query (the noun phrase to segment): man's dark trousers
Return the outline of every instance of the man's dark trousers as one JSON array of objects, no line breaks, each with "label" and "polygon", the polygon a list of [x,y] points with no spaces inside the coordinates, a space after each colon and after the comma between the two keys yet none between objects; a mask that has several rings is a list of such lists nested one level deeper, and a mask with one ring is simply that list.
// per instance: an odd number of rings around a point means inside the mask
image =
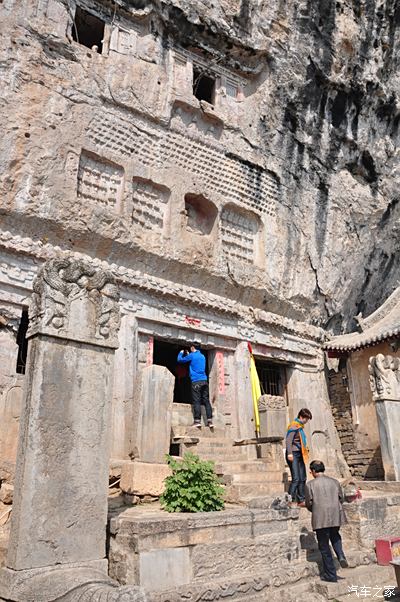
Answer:
[{"label": "man's dark trousers", "polygon": [[286,453],[286,458],[291,474],[291,482],[289,488],[289,493],[291,496],[293,501],[303,502],[305,498],[306,467],[305,466],[301,451],[297,451],[293,450],[293,461],[288,460]]},{"label": "man's dark trousers", "polygon": [[329,542],[331,542],[336,555],[338,559],[344,557],[341,537],[339,531],[339,527],[329,527],[327,528],[316,529],[316,533],[319,549],[321,553],[323,563],[324,575],[328,580],[337,581],[337,574]]},{"label": "man's dark trousers", "polygon": [[209,399],[209,387],[207,381],[196,381],[192,383],[192,397],[194,416],[194,422],[201,422],[201,407],[202,403],[205,407],[206,411],[207,420],[212,420],[212,408]]}]

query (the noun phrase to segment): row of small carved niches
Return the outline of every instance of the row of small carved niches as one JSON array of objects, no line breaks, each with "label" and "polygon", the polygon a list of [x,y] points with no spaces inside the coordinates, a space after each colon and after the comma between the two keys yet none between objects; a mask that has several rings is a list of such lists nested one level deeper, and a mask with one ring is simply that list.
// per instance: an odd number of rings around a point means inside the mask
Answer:
[{"label": "row of small carved niches", "polygon": [[126,181],[124,167],[105,158],[84,150],[80,158],[77,177],[77,192],[78,200],[82,206],[90,206],[127,217],[134,233],[140,231],[167,236],[169,223],[174,219],[169,213],[175,209],[181,215],[180,226],[188,234],[198,236],[209,236],[220,241],[223,254],[232,261],[250,264],[258,263],[257,258],[262,256],[262,248],[263,224],[259,215],[233,203],[229,203],[220,209],[203,195],[188,193],[184,196],[184,205],[177,206],[171,202],[171,190],[167,187],[148,179],[136,177]]}]

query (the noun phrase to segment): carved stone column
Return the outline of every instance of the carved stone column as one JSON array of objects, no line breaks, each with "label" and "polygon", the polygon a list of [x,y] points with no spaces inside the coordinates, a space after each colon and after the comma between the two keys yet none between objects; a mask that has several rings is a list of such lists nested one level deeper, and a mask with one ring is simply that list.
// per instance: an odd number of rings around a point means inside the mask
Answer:
[{"label": "carved stone column", "polygon": [[118,290],[110,273],[96,269],[91,265],[73,258],[58,258],[47,262],[41,269],[35,281],[30,311],[29,346],[19,444],[11,533],[6,568],[0,572],[0,595],[5,599],[19,602],[39,599],[44,602],[75,600],[86,595],[92,600],[112,600],[137,601],[145,599],[137,588],[124,588],[120,597],[118,585],[107,577],[107,562],[105,556],[111,400],[114,356],[120,319]]},{"label": "carved stone column", "polygon": [[236,421],[237,425],[237,437],[245,439],[255,437],[255,425],[250,376],[250,357],[247,342],[240,342],[237,347],[234,356],[235,382]]},{"label": "carved stone column", "polygon": [[376,408],[381,447],[382,459],[385,475],[385,480],[389,481],[396,480],[400,480],[400,363],[400,358],[379,354],[370,358],[369,363],[370,383]]}]

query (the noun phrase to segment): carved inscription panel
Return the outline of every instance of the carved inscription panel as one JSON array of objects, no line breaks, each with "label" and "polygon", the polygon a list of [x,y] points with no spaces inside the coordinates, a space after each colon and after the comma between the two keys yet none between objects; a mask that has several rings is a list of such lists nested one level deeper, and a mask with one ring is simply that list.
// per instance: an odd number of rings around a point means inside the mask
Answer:
[{"label": "carved inscription panel", "polygon": [[223,252],[226,257],[233,260],[248,263],[254,263],[255,257],[255,240],[259,228],[256,219],[241,212],[236,210],[232,207],[228,207],[223,210],[221,216],[220,227]]},{"label": "carved inscription panel", "polygon": [[138,225],[141,229],[161,231],[163,227],[164,216],[170,194],[169,190],[163,187],[157,186],[149,180],[134,179],[132,182],[132,223]]},{"label": "carved inscription panel", "polygon": [[124,172],[123,168],[91,153],[83,151],[80,158],[78,173],[78,178],[77,191],[78,197],[81,201],[100,204],[107,208],[115,210],[119,207],[123,193],[124,179]]}]

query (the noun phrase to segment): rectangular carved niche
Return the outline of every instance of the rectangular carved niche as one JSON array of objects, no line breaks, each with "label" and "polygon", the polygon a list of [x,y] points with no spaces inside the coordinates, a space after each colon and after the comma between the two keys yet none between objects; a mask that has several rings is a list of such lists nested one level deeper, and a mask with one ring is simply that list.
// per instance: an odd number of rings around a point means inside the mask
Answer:
[{"label": "rectangular carved niche", "polygon": [[119,207],[123,193],[124,183],[124,169],[120,166],[111,162],[106,159],[86,151],[82,151],[78,171],[78,184],[77,189],[78,199],[92,203],[100,204],[107,208],[115,210]]},{"label": "rectangular carved niche", "polygon": [[124,28],[121,26],[112,28],[110,40],[110,50],[115,51],[121,54],[126,55],[131,55],[135,54],[137,43],[138,30],[133,28],[131,29]]},{"label": "rectangular carved niche", "polygon": [[258,218],[254,215],[246,213],[232,206],[224,207],[221,215],[220,226],[223,253],[228,258],[233,260],[251,264],[255,262],[255,247],[257,235],[260,229],[260,223]]},{"label": "rectangular carved niche", "polygon": [[143,229],[159,231],[163,230],[164,221],[164,217],[170,193],[168,188],[158,185],[151,181],[138,178],[132,179],[132,223]]}]

